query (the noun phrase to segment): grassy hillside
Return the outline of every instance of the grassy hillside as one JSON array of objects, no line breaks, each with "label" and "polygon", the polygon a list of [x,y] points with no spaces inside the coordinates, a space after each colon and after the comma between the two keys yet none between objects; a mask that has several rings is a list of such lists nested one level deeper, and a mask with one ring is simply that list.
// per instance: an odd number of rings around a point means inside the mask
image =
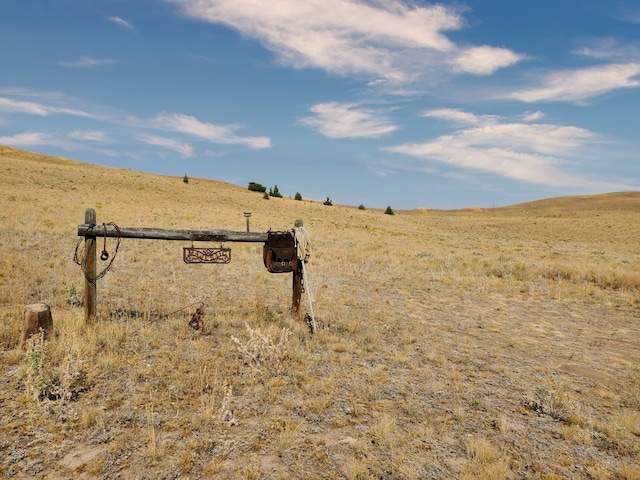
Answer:
[{"label": "grassy hillside", "polygon": [[[392,217],[379,210],[273,198],[218,181],[159,176],[86,164],[0,146],[0,360],[4,369],[0,387],[0,475],[13,478],[78,478],[413,479],[640,479],[640,199],[639,192],[552,199],[495,209],[397,211]],[[321,327],[316,334],[290,315],[291,275],[271,275],[263,268],[260,244],[230,244],[233,259],[229,265],[188,265],[182,262],[182,242],[123,239],[111,270],[98,283],[98,320],[85,326],[82,305],[83,274],[73,258],[86,207],[96,208],[98,221],[129,227],[245,230],[243,211],[250,210],[252,231],[287,230],[301,218],[312,239],[308,286]],[[24,305],[39,301],[51,305],[56,335],[47,342],[33,341],[25,351],[18,347]],[[187,323],[200,304],[204,310],[205,331],[195,333]],[[116,240],[107,239],[107,249],[113,254]]]}]

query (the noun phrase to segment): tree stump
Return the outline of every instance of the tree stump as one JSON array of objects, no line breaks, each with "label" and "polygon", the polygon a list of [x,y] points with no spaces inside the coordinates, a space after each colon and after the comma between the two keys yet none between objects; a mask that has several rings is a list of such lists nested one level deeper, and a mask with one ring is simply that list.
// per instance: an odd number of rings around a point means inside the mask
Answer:
[{"label": "tree stump", "polygon": [[45,340],[49,339],[50,335],[53,330],[53,321],[50,307],[47,304],[41,303],[27,305],[25,308],[23,318],[23,325],[21,339],[22,348],[26,348],[27,340],[33,335],[39,333],[42,328]]}]

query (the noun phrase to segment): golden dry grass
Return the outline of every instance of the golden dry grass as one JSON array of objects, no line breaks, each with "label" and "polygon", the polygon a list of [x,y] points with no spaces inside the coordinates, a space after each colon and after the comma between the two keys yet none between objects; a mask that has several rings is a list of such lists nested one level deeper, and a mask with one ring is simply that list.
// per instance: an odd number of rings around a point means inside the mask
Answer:
[{"label": "golden dry grass", "polygon": [[[396,211],[393,217],[379,210],[273,198],[268,200],[241,187],[203,179],[159,176],[106,168],[0,147],[0,357],[2,361],[0,475],[19,478],[369,478],[637,479],[640,448],[640,196],[639,192],[552,199],[499,209]],[[313,242],[308,284],[322,328],[312,336],[304,322],[290,317],[291,276],[266,273],[259,244],[234,244],[229,265],[185,265],[181,257],[182,242],[123,240],[112,270],[98,284],[98,321],[85,326],[82,306],[83,276],[72,258],[86,207],[96,208],[98,220],[131,227],[245,230],[244,210],[252,211],[252,231],[285,230],[302,218]],[[23,307],[36,301],[51,304],[56,334],[48,343],[34,341],[26,353],[18,348]],[[205,305],[205,332],[195,333],[186,324],[199,301]]]}]

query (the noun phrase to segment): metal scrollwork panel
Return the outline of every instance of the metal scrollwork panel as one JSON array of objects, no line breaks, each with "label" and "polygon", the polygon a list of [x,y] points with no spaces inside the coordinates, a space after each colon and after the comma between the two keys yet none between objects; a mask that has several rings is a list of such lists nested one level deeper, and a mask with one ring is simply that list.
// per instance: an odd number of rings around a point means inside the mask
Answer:
[{"label": "metal scrollwork panel", "polygon": [[226,264],[230,263],[231,257],[231,248],[214,248],[192,247],[183,247],[183,259],[185,263],[199,263],[222,264]]}]

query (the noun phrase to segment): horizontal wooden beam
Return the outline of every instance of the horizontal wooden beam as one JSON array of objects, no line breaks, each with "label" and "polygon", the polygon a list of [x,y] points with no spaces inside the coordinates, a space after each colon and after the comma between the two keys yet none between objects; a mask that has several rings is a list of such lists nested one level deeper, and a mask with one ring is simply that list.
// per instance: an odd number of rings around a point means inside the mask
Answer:
[{"label": "horizontal wooden beam", "polygon": [[86,224],[80,224],[78,227],[78,236],[91,236],[100,237],[104,236],[114,238],[118,237],[125,238],[142,239],[165,240],[207,241],[232,242],[266,242],[268,234],[256,232],[244,232],[221,230],[208,231],[186,230],[178,230],[151,228],[114,227],[113,225],[106,225],[106,227],[101,224],[92,225]]}]

